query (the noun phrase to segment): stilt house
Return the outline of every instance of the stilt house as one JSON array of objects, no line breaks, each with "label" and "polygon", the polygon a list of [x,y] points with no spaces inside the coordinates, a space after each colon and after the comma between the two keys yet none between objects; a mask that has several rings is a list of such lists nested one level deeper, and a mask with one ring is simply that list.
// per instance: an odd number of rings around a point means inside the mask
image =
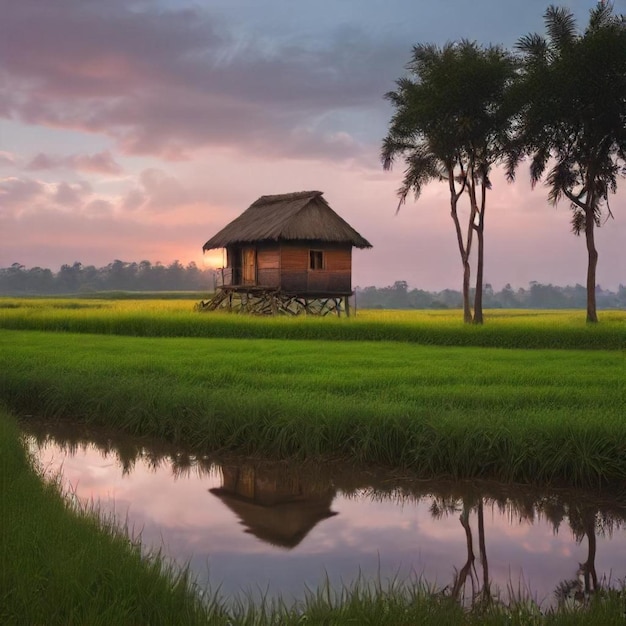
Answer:
[{"label": "stilt house", "polygon": [[[295,193],[262,196],[245,211],[205,243],[202,250],[222,248],[226,249],[226,265],[221,271],[221,294],[217,294],[223,301],[227,294],[247,294],[244,299],[251,297],[261,298],[260,308],[270,312],[285,305],[286,299],[299,299],[307,312],[323,311],[320,301],[337,303],[351,295],[352,248],[370,248],[371,244],[356,231],[331,208],[319,191],[304,191]],[[268,294],[281,294],[280,302],[268,300]]]}]

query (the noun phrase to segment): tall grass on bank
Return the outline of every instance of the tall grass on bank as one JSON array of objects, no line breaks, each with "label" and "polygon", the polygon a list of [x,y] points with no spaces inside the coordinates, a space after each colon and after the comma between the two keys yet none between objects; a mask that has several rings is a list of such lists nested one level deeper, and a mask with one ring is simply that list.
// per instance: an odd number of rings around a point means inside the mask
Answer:
[{"label": "tall grass on bank", "polygon": [[348,342],[116,337],[83,334],[0,331],[0,395],[13,410],[52,418],[65,417],[103,424],[131,433],[156,436],[201,450],[224,449],[283,458],[340,457],[352,461],[408,468],[429,476],[471,477],[481,476],[525,482],[562,482],[573,485],[592,485],[626,480],[626,442],[624,356],[617,351],[509,350],[434,347],[388,342]]},{"label": "tall grass on bank", "polygon": [[214,606],[212,611],[203,605],[186,574],[167,567],[160,558],[142,559],[140,548],[113,526],[98,519],[94,513],[74,508],[70,510],[59,492],[57,484],[43,482],[31,466],[19,438],[16,425],[0,406],[0,534],[0,624],[88,624],[94,626],[116,624],[208,624],[213,616],[220,617]]},{"label": "tall grass on bank", "polygon": [[145,300],[129,301],[70,299],[32,299],[0,298],[0,328],[19,330],[35,330],[161,337],[195,337],[344,340],[359,341],[396,341],[432,345],[525,348],[588,349],[622,349],[626,347],[626,311],[605,311],[599,325],[587,325],[579,311],[532,311],[500,310],[486,311],[486,326],[464,325],[460,311],[359,311],[356,317],[346,318],[284,317],[266,318],[217,312],[209,313],[194,313],[192,300]]}]

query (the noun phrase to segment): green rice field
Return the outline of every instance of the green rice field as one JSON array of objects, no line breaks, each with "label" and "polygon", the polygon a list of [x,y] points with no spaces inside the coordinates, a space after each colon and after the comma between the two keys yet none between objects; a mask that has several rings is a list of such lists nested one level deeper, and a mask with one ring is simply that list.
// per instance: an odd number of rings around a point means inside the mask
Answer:
[{"label": "green rice field", "polygon": [[193,310],[195,300],[126,300],[108,299],[0,298],[0,328],[20,330],[64,331],[86,333],[163,337],[298,339],[323,339],[335,341],[395,341],[427,345],[493,347],[501,348],[626,349],[626,311],[606,311],[601,313],[601,324],[587,325],[580,311],[487,310],[485,327],[463,324],[461,311],[385,311],[359,310],[355,318],[283,317],[267,318],[217,312],[198,314]]},{"label": "green rice field", "polygon": [[623,352],[626,312],[607,313],[605,323],[589,328],[573,312],[490,312],[484,329],[463,325],[457,312],[361,312],[355,319],[264,318],[192,312],[192,302],[31,300],[4,299],[0,306],[0,380],[4,402],[18,413],[99,423],[134,434],[156,436],[200,450],[226,450],[284,458],[335,457],[358,463],[399,467],[430,476],[491,477],[506,480],[592,485],[622,481],[626,476],[625,364]]}]

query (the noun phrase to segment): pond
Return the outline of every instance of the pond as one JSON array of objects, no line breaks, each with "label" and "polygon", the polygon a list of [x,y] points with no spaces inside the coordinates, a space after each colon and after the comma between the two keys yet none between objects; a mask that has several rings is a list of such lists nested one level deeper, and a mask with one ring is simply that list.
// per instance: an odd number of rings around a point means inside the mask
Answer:
[{"label": "pond", "polygon": [[146,551],[158,550],[178,564],[188,564],[199,583],[227,595],[278,596],[288,601],[302,598],[307,587],[314,590],[328,581],[336,590],[357,581],[421,580],[467,604],[482,594],[531,598],[543,607],[555,605],[560,597],[581,600],[601,586],[618,585],[626,576],[626,497],[568,490],[551,490],[491,483],[430,481],[379,471],[358,470],[339,464],[293,466],[259,460],[198,456],[140,440],[112,438],[100,431],[83,431],[33,423],[23,426],[30,449],[49,477],[60,474],[63,487],[82,503],[97,503],[102,513],[113,517],[140,538]]}]

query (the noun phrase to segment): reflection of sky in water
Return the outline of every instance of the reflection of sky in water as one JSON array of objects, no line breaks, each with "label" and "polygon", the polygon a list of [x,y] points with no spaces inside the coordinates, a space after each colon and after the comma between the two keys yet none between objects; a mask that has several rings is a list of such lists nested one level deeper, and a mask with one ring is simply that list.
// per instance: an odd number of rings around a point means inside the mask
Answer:
[{"label": "reflection of sky in water", "polygon": [[[413,573],[440,587],[452,584],[454,573],[463,567],[467,556],[466,537],[457,511],[435,520],[430,512],[431,499],[396,501],[367,495],[335,496],[329,509],[339,514],[319,520],[305,537],[291,550],[264,542],[248,531],[236,514],[208,489],[221,487],[224,479],[218,470],[203,474],[192,470],[185,476],[176,475],[165,463],[154,469],[138,458],[133,470],[124,476],[114,454],[106,457],[92,445],[77,450],[73,457],[49,443],[37,453],[45,469],[54,474],[62,467],[64,487],[70,487],[80,499],[99,501],[102,512],[112,512],[135,533],[140,533],[145,546],[162,547],[165,554],[180,563],[188,562],[201,583],[208,581],[226,595],[242,591],[281,593],[285,599],[302,596],[305,585],[315,589],[327,574],[332,583],[352,583],[360,572],[365,579],[405,578]],[[577,543],[565,519],[557,534],[545,519],[518,522],[516,515],[485,504],[484,511],[486,549],[492,587],[506,591],[508,583],[531,590],[538,602],[552,602],[554,588],[564,579],[573,579],[580,564],[587,559],[587,537]],[[626,576],[626,529],[617,529],[610,540],[598,532],[596,564],[597,577],[610,576],[613,582]],[[477,512],[473,508],[470,517],[477,575],[482,580],[479,555]]]}]

